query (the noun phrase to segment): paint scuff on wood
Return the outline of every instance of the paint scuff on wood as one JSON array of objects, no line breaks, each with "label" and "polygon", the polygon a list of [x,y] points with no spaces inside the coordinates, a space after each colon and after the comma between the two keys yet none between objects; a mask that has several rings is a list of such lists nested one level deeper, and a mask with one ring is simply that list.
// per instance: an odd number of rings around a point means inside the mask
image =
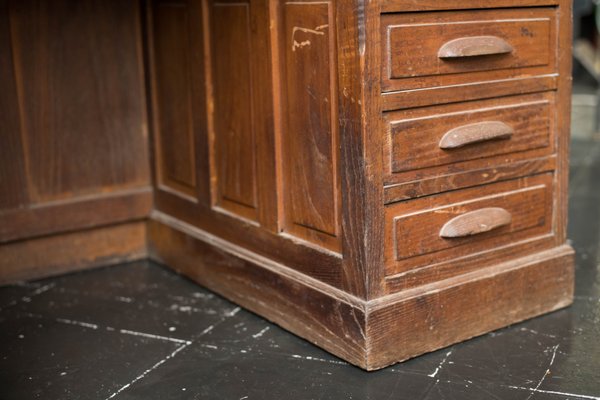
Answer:
[{"label": "paint scuff on wood", "polygon": [[310,40],[306,40],[298,42],[296,39],[296,33],[301,32],[308,33],[321,36],[325,35],[324,29],[328,28],[327,24],[321,25],[313,29],[295,26],[292,31],[292,51],[296,51],[297,48],[302,48],[306,46],[310,46],[311,42]]}]

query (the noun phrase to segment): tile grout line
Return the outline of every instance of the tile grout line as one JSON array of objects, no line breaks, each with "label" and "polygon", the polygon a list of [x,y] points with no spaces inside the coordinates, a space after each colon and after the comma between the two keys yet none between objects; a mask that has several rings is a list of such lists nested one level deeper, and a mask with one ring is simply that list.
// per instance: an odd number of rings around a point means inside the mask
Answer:
[{"label": "tile grout line", "polygon": [[159,361],[150,368],[146,370],[139,375],[130,382],[124,385],[119,389],[108,397],[105,399],[107,400],[111,399],[130,387],[134,383],[142,379],[151,372],[159,367],[164,363],[175,356],[178,353],[193,343],[189,342],[184,344],[179,347],[174,351],[161,360]]},{"label": "tile grout line", "polygon": [[533,394],[536,393],[553,394],[573,397],[579,399],[600,400],[600,397],[564,392],[555,391],[549,390],[537,389],[525,387],[517,386],[508,386],[509,388],[514,389],[529,391]]},{"label": "tile grout line", "polygon": [[124,329],[120,329],[119,332],[123,334],[127,334],[129,335],[145,337],[160,340],[170,341],[172,342],[186,344],[188,345],[192,343],[192,341],[181,339],[174,338],[158,335],[128,330]]},{"label": "tile grout line", "polygon": [[146,370],[139,375],[130,382],[124,385],[115,392],[105,399],[108,400],[112,399],[130,387],[136,382],[142,379],[147,375],[158,368],[163,364],[170,359],[174,357],[181,351],[192,344],[196,340],[200,338],[204,335],[212,331],[216,327],[228,319],[236,315],[241,309],[241,307],[235,307],[234,309],[224,314],[220,320],[206,328],[197,336],[191,340],[186,342],[164,358],[155,364],[150,368]]},{"label": "tile grout line", "polygon": [[536,386],[531,392],[529,396],[528,396],[526,400],[528,400],[534,395],[536,391],[538,391],[540,387],[546,378],[551,372],[551,369],[553,365],[555,360],[556,354],[560,345],[558,343],[557,345],[552,347],[553,351],[548,367],[544,374],[539,381]]},{"label": "tile grout line", "polygon": [[[116,329],[110,326],[102,326],[92,323],[62,318],[55,318],[52,320],[64,324],[73,325],[95,330],[104,329],[108,331],[112,331],[127,335],[144,337],[152,339],[171,342],[179,344],[191,344],[193,341],[188,340],[164,336],[129,330],[125,329]],[[41,314],[38,314],[26,312],[17,312],[19,314],[34,318],[42,319],[47,317]]]},{"label": "tile grout line", "polygon": [[[43,286],[37,288],[31,292],[26,295],[22,296],[18,299],[14,300],[2,307],[0,307],[0,310],[5,310],[10,308],[16,305],[20,302],[24,302],[26,303],[31,301],[31,298],[39,295],[55,287],[57,285],[54,283],[50,283]],[[22,283],[21,285],[14,285],[21,287],[28,287]]]}]

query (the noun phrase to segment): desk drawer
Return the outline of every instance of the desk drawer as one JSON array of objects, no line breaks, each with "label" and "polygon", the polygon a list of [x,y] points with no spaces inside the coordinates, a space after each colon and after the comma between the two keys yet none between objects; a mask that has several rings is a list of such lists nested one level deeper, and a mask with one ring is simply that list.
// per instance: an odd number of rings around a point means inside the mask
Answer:
[{"label": "desk drawer", "polygon": [[420,199],[399,203],[386,207],[386,242],[388,246],[386,253],[388,272],[393,274],[418,267],[437,263],[489,250],[537,236],[552,233],[552,185],[553,173],[540,175],[427,197]]},{"label": "desk drawer", "polygon": [[527,8],[521,9],[436,12],[391,14],[382,15],[383,54],[382,87],[384,91],[432,87],[444,85],[528,76],[556,72],[556,66],[554,50],[556,46],[556,12],[554,8]]},{"label": "desk drawer", "polygon": [[[554,137],[554,92],[465,103],[454,105],[405,110],[386,114],[389,135],[385,145],[384,153],[389,161],[389,174],[451,164],[455,164],[466,161],[543,148],[548,148],[547,155],[553,150],[551,144]],[[455,166],[454,171],[463,169]]]}]

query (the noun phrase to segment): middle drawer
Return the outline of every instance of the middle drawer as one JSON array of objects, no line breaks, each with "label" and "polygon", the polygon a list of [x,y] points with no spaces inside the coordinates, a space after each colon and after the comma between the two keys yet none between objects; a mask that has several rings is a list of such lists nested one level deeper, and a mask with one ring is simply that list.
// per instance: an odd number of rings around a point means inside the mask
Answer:
[{"label": "middle drawer", "polygon": [[[430,107],[426,107],[387,113],[383,116],[387,124],[387,139],[384,143],[384,156],[388,163],[386,183],[395,183],[394,175],[409,171],[437,167],[442,167],[430,172],[434,175],[457,172],[464,169],[460,163],[473,160],[505,155],[510,153],[529,152],[521,155],[526,157],[547,155],[553,153],[554,125],[554,92],[542,93]],[[414,178],[422,178],[429,175],[422,171]]]}]

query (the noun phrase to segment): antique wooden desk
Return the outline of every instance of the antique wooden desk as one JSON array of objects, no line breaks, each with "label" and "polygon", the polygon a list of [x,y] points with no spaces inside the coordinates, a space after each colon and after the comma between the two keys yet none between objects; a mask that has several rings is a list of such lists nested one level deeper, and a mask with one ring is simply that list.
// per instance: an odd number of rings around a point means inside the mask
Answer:
[{"label": "antique wooden desk", "polygon": [[364,369],[376,369],[571,304],[573,285],[573,254],[565,238],[570,98],[570,2],[565,0],[336,0],[324,1],[234,0],[158,0],[145,3],[89,0],[74,6],[65,2],[1,2],[3,24],[0,45],[11,57],[2,59],[2,99],[8,110],[2,130],[0,238],[0,272],[5,281],[145,255],[161,261],[211,289]]}]

